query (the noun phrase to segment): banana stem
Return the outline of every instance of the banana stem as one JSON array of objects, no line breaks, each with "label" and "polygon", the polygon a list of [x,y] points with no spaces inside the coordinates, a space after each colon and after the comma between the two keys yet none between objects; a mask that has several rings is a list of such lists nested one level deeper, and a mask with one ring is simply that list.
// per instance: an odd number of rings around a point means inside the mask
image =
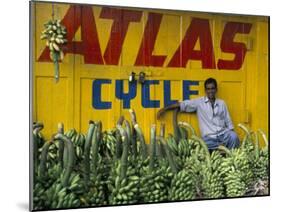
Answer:
[{"label": "banana stem", "polygon": [[55,83],[57,83],[59,80],[59,53],[55,51],[54,52],[54,64],[55,76],[54,74],[55,79]]},{"label": "banana stem", "polygon": [[145,141],[144,136],[141,129],[140,128],[138,124],[135,124],[134,127],[137,133],[138,137],[140,141],[141,153],[143,159],[144,161],[147,157],[147,149]]},{"label": "banana stem", "polygon": [[33,153],[34,169],[34,174],[37,173],[38,165],[38,159],[39,161],[38,154],[38,141],[39,133],[43,128],[43,124],[41,123],[35,123],[33,126]]},{"label": "banana stem", "polygon": [[[114,159],[119,159],[121,157],[122,153],[122,141],[121,136],[119,131],[118,130],[115,132],[116,142],[116,147],[115,156],[116,158]],[[120,126],[122,125],[117,125]]]},{"label": "banana stem", "polygon": [[231,151],[226,147],[222,145],[219,145],[217,149],[222,151],[229,155],[230,157],[232,155]]},{"label": "banana stem", "polygon": [[53,142],[53,140],[51,140],[47,142],[46,141],[42,148],[41,157],[39,168],[39,173],[38,173],[40,178],[44,178],[46,176],[47,170],[47,159],[48,151],[50,146]]},{"label": "banana stem", "polygon": [[120,177],[120,181],[121,181],[126,178],[127,171],[128,155],[128,137],[126,132],[122,127],[121,125],[117,125],[117,128],[121,135],[121,137],[123,144],[123,150],[121,158],[121,164]]},{"label": "banana stem", "polygon": [[266,134],[264,133],[265,132],[260,129],[257,131],[261,134],[266,146],[268,146],[268,140]]},{"label": "banana stem", "polygon": [[128,144],[129,152],[132,152],[131,147],[132,140],[131,142],[132,138],[132,133],[130,123],[126,120],[124,120],[125,128],[126,134],[127,132],[128,140]]},{"label": "banana stem", "polygon": [[154,169],[155,158],[156,148],[156,126],[154,125],[153,124],[151,128],[150,139],[151,137],[150,144],[150,154],[149,169],[150,174]]},{"label": "banana stem", "polygon": [[35,129],[39,128],[39,131],[43,129],[44,127],[43,123],[39,122],[35,122],[34,124],[33,122],[33,130],[37,130]]},{"label": "banana stem", "polygon": [[174,135],[177,145],[181,136],[179,127],[177,121],[177,117],[179,109],[178,108],[174,110],[173,113],[173,121]]},{"label": "banana stem", "polygon": [[95,125],[93,121],[90,121],[89,124],[88,132],[87,132],[85,144],[84,149],[84,175],[85,183],[87,186],[90,178],[90,152],[92,141],[93,134],[95,127]]},{"label": "banana stem", "polygon": [[135,113],[133,109],[129,109],[129,114],[130,112],[131,119],[133,123],[133,125],[137,124],[136,114]]},{"label": "banana stem", "polygon": [[245,137],[244,135],[242,146],[241,144],[241,149],[244,149],[245,147],[245,145],[249,138],[251,138],[251,133],[249,129],[244,125],[241,123],[239,123],[238,126],[239,127],[245,132]]},{"label": "banana stem", "polygon": [[185,122],[179,122],[178,125],[183,127],[186,128],[186,129],[191,131],[191,135],[196,135],[196,133],[194,129],[189,123]]},{"label": "banana stem", "polygon": [[161,123],[160,128],[160,137],[166,138],[165,137],[165,124],[163,123]]},{"label": "banana stem", "polygon": [[168,161],[170,166],[173,173],[173,174],[177,174],[178,170],[176,167],[176,166],[171,153],[169,147],[168,147],[166,142],[164,138],[157,136],[157,139],[160,140],[161,143],[164,147],[165,153],[167,156]]},{"label": "banana stem", "polygon": [[259,133],[255,132],[255,154],[256,158],[259,158],[259,141],[258,134]]},{"label": "banana stem", "polygon": [[[59,142],[59,153],[58,158],[59,156],[59,162],[62,169],[64,167],[63,160],[64,148],[64,144],[63,142]],[[59,123],[58,126],[58,133],[63,134],[64,134],[64,127],[63,123]]]},{"label": "banana stem", "polygon": [[132,128],[132,132],[131,139],[132,149],[131,147],[132,153],[135,159],[137,156],[137,134],[135,129],[134,128],[133,126]]},{"label": "banana stem", "polygon": [[200,146],[204,149],[206,156],[206,161],[209,168],[211,171],[211,159],[209,151],[207,146],[204,140],[199,137],[195,135],[191,135],[193,136],[191,138],[199,142]]},{"label": "banana stem", "polygon": [[94,130],[94,132],[92,138],[92,169],[93,174],[94,178],[95,180],[97,176],[98,155],[99,151],[99,146],[101,130],[101,122],[98,122]]},{"label": "banana stem", "polygon": [[188,138],[188,133],[187,129],[181,126],[179,126],[179,127],[181,138],[187,140]]},{"label": "banana stem", "polygon": [[71,173],[72,172],[74,167],[75,161],[74,147],[72,142],[69,138],[62,134],[59,134],[55,135],[54,139],[58,139],[64,142],[65,147],[67,148],[67,153],[68,155],[67,160],[68,158],[67,164],[68,165],[63,168],[65,168],[65,172],[62,178],[62,184],[64,187],[68,186],[69,182],[69,180]]},{"label": "banana stem", "polygon": [[117,125],[121,125],[121,127],[124,121],[124,116],[120,116],[117,122]]}]

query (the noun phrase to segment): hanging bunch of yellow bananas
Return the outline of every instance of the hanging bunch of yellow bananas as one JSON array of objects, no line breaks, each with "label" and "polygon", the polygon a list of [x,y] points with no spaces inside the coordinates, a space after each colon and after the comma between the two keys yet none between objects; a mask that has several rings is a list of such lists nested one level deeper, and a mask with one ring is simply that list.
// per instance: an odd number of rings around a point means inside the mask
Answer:
[{"label": "hanging bunch of yellow bananas", "polygon": [[50,52],[50,57],[53,62],[54,62],[55,70],[55,82],[58,82],[59,78],[59,60],[63,60],[64,55],[62,49],[61,50],[61,45],[66,43],[67,41],[66,36],[67,32],[65,26],[63,26],[60,22],[60,20],[51,20],[44,24],[44,30],[42,31],[40,39],[43,40],[47,39],[46,44],[47,47],[48,45]]}]

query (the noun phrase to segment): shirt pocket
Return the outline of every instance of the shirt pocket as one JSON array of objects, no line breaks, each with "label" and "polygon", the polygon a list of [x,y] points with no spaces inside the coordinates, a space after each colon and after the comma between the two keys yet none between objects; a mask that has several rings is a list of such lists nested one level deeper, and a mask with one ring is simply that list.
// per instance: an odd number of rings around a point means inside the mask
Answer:
[{"label": "shirt pocket", "polygon": [[223,108],[218,108],[218,112],[217,116],[219,121],[219,125],[222,126],[226,125],[225,124],[225,110],[224,112]]}]

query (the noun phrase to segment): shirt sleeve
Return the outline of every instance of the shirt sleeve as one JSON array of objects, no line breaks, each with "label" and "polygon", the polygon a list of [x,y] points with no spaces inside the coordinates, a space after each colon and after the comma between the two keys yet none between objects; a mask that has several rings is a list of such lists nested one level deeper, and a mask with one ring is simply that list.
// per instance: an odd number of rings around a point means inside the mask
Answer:
[{"label": "shirt sleeve", "polygon": [[195,112],[197,109],[198,105],[198,101],[197,99],[194,99],[190,100],[185,100],[180,102],[180,111],[183,112]]},{"label": "shirt sleeve", "polygon": [[225,124],[227,129],[232,130],[234,129],[232,121],[227,107],[225,103],[224,102],[225,117]]}]

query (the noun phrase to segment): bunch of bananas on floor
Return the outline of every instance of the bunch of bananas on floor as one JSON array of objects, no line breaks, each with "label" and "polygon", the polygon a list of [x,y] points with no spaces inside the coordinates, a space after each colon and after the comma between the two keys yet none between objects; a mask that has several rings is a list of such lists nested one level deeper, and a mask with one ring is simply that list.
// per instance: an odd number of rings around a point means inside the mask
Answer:
[{"label": "bunch of bananas on floor", "polygon": [[[83,184],[78,173],[73,172],[75,161],[74,149],[72,141],[67,137],[61,133],[57,133],[51,140],[46,142],[43,146],[38,169],[38,174],[35,178],[34,187],[34,194],[33,192],[34,200],[34,208],[39,209],[50,209],[63,208],[80,207],[80,201],[78,195],[83,193]],[[48,155],[48,150],[51,145],[53,145],[54,140],[59,140],[59,142],[63,143],[65,150],[65,159],[62,164],[60,163],[54,165],[50,163],[47,163]]]},{"label": "bunch of bananas on floor", "polygon": [[43,40],[47,40],[46,42],[46,46],[49,47],[51,60],[54,62],[55,68],[55,77],[56,83],[59,79],[59,60],[63,60],[64,54],[61,48],[61,45],[66,43],[67,41],[66,36],[67,32],[65,26],[62,25],[60,20],[51,20],[44,24],[44,29],[41,33],[40,39]]},{"label": "bunch of bananas on floor", "polygon": [[220,166],[222,161],[222,157],[220,153],[217,151],[213,151],[211,157],[209,151],[204,141],[200,138],[196,136],[191,137],[198,142],[202,147],[202,148],[205,152],[205,156],[206,160],[205,162],[201,162],[201,168],[202,166],[201,174],[197,174],[201,177],[202,181],[201,183],[202,196],[205,198],[219,198],[224,196],[224,188],[223,181],[220,170]]},{"label": "bunch of bananas on floor", "polygon": [[150,146],[149,163],[147,166],[143,167],[140,174],[141,178],[140,183],[140,194],[141,202],[145,203],[152,202],[156,202],[167,201],[168,199],[169,178],[166,175],[169,170],[167,170],[167,164],[165,167],[165,164],[161,163],[162,158],[157,158],[157,156],[156,152],[158,143],[157,144],[156,135],[156,127],[154,124],[151,128],[150,141]]},{"label": "bunch of bananas on floor", "polygon": [[102,135],[102,126],[101,122],[96,122],[90,121],[89,126],[88,132],[86,138],[84,147],[84,151],[85,155],[83,159],[84,175],[84,180],[85,190],[84,194],[80,198],[83,203],[83,205],[88,206],[98,206],[107,204],[106,200],[105,187],[105,182],[104,175],[107,174],[104,168],[104,162],[99,152],[100,150],[100,143]]},{"label": "bunch of bananas on floor", "polygon": [[194,199],[196,195],[196,191],[195,184],[191,175],[187,170],[184,169],[175,174],[171,182],[171,188],[169,192],[169,198],[171,201],[184,200],[190,200]]},{"label": "bunch of bananas on floor", "polygon": [[221,164],[222,168],[222,174],[221,172],[224,182],[225,187],[226,185],[226,193],[227,197],[236,197],[245,195],[253,175],[252,172],[248,158],[245,152],[241,149],[240,148],[236,149],[229,150],[225,147],[220,145],[219,149],[226,152],[227,155],[228,153],[228,157],[224,158]]},{"label": "bunch of bananas on floor", "polygon": [[[266,136],[261,130],[253,132],[243,125],[239,125],[246,134],[239,148],[230,150],[222,146],[210,153],[204,141],[196,135],[195,130],[187,122],[179,122],[174,125],[174,135],[169,134],[165,137],[165,124],[161,124],[159,136],[156,132],[156,125],[152,125],[150,129],[150,144],[147,145],[134,111],[130,109],[131,123],[121,116],[114,128],[107,131],[102,131],[102,123],[98,121],[89,121],[88,131],[84,134],[72,129],[65,132],[63,124],[59,123],[57,132],[47,141],[41,133],[44,132],[42,123],[33,123],[34,161],[33,208],[37,210],[48,209],[87,207],[95,206],[161,202],[210,198],[237,197],[251,195],[263,195],[268,194],[268,142]],[[263,140],[265,145],[261,148],[260,141]]]},{"label": "bunch of bananas on floor", "polygon": [[70,131],[65,132],[65,135],[69,138],[70,138],[74,145],[75,150],[75,154],[76,158],[78,161],[82,161],[83,159],[84,151],[85,139],[86,139],[84,134],[80,133],[79,133],[74,129],[68,130]]},{"label": "bunch of bananas on floor", "polygon": [[122,142],[122,155],[120,159],[119,159],[113,164],[111,173],[109,177],[108,188],[111,193],[109,197],[109,204],[115,205],[116,204],[133,204],[138,202],[139,185],[140,179],[135,168],[131,162],[131,157],[129,157],[129,148],[128,135],[126,131],[121,124],[117,124],[117,128],[121,136]]},{"label": "bunch of bananas on floor", "polygon": [[163,138],[159,138],[161,142],[164,147],[165,153],[171,169],[172,175],[172,176],[171,182],[169,190],[168,199],[172,201],[181,200],[190,200],[195,198],[196,194],[196,190],[194,178],[192,176],[191,172],[187,169],[185,169],[179,170],[179,168],[176,164],[175,159],[174,161],[175,156],[173,152],[169,147],[169,146]]},{"label": "bunch of bananas on floor", "polygon": [[[68,208],[79,207],[81,204],[79,197],[79,195],[83,193],[84,190],[82,181],[79,175],[80,174],[76,174],[72,173],[69,178],[69,183],[65,186],[64,187],[62,183],[62,179],[54,183],[46,192],[46,200],[44,203],[44,208],[49,209],[64,208]],[[61,178],[63,178],[63,175],[61,175]]]},{"label": "bunch of bananas on floor", "polygon": [[[264,132],[260,129],[256,132],[254,132],[250,130],[245,126],[241,124],[237,125],[245,132],[245,135],[241,147],[246,153],[247,154],[251,169],[253,174],[252,178],[248,181],[248,189],[247,194],[250,195],[254,195],[267,193],[267,188],[269,172],[269,166],[268,145],[268,141],[266,136]],[[260,140],[260,136],[264,142],[264,147],[260,149]]]}]

